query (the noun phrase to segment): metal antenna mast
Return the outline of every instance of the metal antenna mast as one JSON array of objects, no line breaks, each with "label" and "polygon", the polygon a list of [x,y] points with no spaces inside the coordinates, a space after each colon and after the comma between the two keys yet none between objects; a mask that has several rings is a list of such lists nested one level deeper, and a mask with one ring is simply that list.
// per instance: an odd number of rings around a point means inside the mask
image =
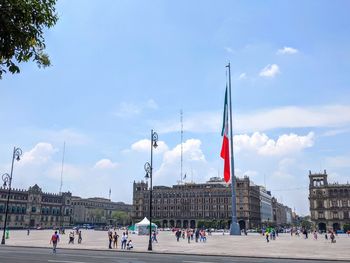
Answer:
[{"label": "metal antenna mast", "polygon": [[59,191],[60,195],[62,193],[63,179],[63,172],[64,166],[65,150],[65,142],[64,140],[63,152],[62,159],[61,170],[61,174],[60,187]]},{"label": "metal antenna mast", "polygon": [[182,185],[183,179],[183,112],[181,108],[180,112],[180,116],[181,128],[181,160],[180,181]]}]

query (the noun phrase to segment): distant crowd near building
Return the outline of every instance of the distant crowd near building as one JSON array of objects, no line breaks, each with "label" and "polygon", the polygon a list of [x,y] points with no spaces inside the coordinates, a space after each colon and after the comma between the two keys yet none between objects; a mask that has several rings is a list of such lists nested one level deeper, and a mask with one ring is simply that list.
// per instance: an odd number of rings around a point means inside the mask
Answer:
[{"label": "distant crowd near building", "polygon": [[309,170],[309,196],[311,220],[320,231],[327,231],[331,230],[335,231],[344,229],[345,224],[346,225],[350,226],[350,184],[329,183],[327,179],[328,175],[325,169],[323,173],[313,173]]},{"label": "distant crowd near building", "polygon": [[[36,184],[27,190],[11,189],[9,204],[8,209],[7,226],[11,228],[38,228],[67,227],[72,225],[81,224],[106,225],[116,223],[112,216],[114,211],[122,211],[127,213],[131,212],[132,206],[121,202],[112,202],[111,200],[103,198],[83,198],[74,196],[69,192],[64,192],[60,194],[46,193]],[[6,203],[8,195],[8,188],[0,187],[0,227],[3,227],[5,216]]]},{"label": "distant crowd near building", "polygon": [[[176,227],[185,228],[189,227],[191,228],[200,227],[204,225],[211,225],[217,228],[228,228],[231,222],[231,188],[230,184],[225,183],[222,178],[214,177],[205,183],[188,183],[170,186],[154,186],[152,196],[152,219],[163,228],[169,228]],[[258,186],[253,184],[249,177],[245,176],[244,178],[236,178],[236,202],[238,223],[241,229],[247,229],[258,228],[270,225],[281,226],[287,226],[292,224],[292,209],[278,202],[277,199],[271,196],[271,192],[266,190],[264,186]],[[134,182],[133,191],[133,204],[132,219],[134,223],[137,222],[145,217],[149,217],[149,191],[148,182]]]}]

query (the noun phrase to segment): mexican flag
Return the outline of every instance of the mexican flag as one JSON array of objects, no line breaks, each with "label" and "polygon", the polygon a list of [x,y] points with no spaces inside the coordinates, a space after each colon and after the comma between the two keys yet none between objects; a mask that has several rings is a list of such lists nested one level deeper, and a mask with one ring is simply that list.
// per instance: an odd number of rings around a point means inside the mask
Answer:
[{"label": "mexican flag", "polygon": [[223,139],[220,157],[224,159],[224,179],[226,183],[229,182],[230,178],[230,159],[229,148],[228,129],[228,99],[227,101],[228,96],[227,92],[227,88],[226,86],[225,97],[224,111],[223,118],[223,123],[222,132],[221,134],[223,138]]}]

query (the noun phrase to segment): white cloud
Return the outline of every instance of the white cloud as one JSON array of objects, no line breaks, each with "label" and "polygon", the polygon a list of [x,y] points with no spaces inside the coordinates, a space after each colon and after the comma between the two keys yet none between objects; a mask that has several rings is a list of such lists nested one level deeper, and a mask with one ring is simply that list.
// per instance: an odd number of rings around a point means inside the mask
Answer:
[{"label": "white cloud", "polygon": [[118,165],[118,164],[113,162],[109,159],[102,159],[97,162],[96,163],[94,167],[94,168],[99,169],[112,169],[117,167]]},{"label": "white cloud", "polygon": [[321,135],[327,137],[334,136],[345,133],[349,133],[350,132],[350,128],[345,128],[341,129],[334,129],[327,131]]},{"label": "white cloud", "polygon": [[53,155],[53,154],[58,151],[49,143],[44,142],[40,142],[34,146],[34,148],[27,152],[23,152],[23,156],[21,159],[20,165],[37,164],[37,165],[45,163],[50,160]]},{"label": "white cloud", "polygon": [[295,128],[318,127],[336,127],[350,124],[350,106],[344,105],[333,105],[331,106],[309,107],[284,107],[242,115],[237,117],[237,122],[234,127],[246,127],[245,130],[267,130],[277,128]]},{"label": "white cloud", "polygon": [[290,47],[283,47],[283,48],[278,50],[277,53],[278,54],[295,54],[299,52],[297,49]]},{"label": "white cloud", "polygon": [[[189,160],[196,161],[205,161],[205,158],[203,153],[201,149],[201,141],[197,139],[187,139],[183,144],[183,153]],[[181,144],[178,144],[176,147],[169,151],[165,152],[164,157],[164,161],[168,163],[180,158],[181,154]]]},{"label": "white cloud", "polygon": [[[150,152],[151,142],[151,140],[147,139],[143,139],[136,142],[131,145],[131,150],[141,152]],[[157,153],[162,153],[168,150],[168,147],[164,141],[157,141],[157,143],[158,147],[154,149],[154,152]]]},{"label": "white cloud", "polygon": [[[235,133],[243,133],[259,131],[265,131],[280,128],[303,128],[338,127],[350,126],[350,105],[330,105],[328,106],[306,107],[301,107],[291,106],[261,110],[254,112],[250,112],[242,114],[233,114],[234,121],[233,125]],[[221,131],[222,121],[222,111],[218,112],[200,112],[189,114],[184,123],[184,131],[202,133],[217,133]],[[163,133],[178,132],[179,128],[178,119],[172,119],[174,120],[155,123],[157,130]]]},{"label": "white cloud", "polygon": [[276,76],[276,75],[280,73],[279,66],[276,64],[272,64],[267,65],[265,68],[263,68],[259,74],[262,77],[272,78]]},{"label": "white cloud", "polygon": [[241,73],[238,78],[239,80],[243,80],[247,78],[247,77],[246,73]]},{"label": "white cloud", "polygon": [[305,136],[299,136],[295,134],[286,134],[282,135],[276,140],[271,139],[265,134],[256,132],[250,136],[246,134],[234,136],[234,143],[236,151],[241,151],[248,150],[257,152],[259,155],[270,156],[278,156],[287,155],[298,152],[306,148],[312,147],[314,143],[314,133],[312,132]]},{"label": "white cloud", "polygon": [[[212,173],[208,171],[209,168],[205,157],[202,151],[201,146],[201,141],[197,139],[187,139],[183,144],[183,162],[184,168],[183,173],[186,173],[188,177],[189,175],[194,172],[195,177],[203,177],[207,175]],[[177,144],[173,149],[169,150],[164,153],[162,163],[159,168],[156,172],[156,177],[162,177],[173,180],[174,182],[174,178],[178,178],[180,173],[181,146],[181,144]]]}]

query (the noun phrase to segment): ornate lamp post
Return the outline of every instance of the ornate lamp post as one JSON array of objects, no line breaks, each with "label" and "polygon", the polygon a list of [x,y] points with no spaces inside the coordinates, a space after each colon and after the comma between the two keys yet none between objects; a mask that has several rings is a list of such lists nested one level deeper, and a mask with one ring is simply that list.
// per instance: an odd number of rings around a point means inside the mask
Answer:
[{"label": "ornate lamp post", "polygon": [[157,147],[158,135],[157,133],[153,131],[153,128],[151,131],[151,159],[150,163],[148,162],[145,163],[144,168],[146,172],[145,178],[148,179],[150,179],[150,195],[149,214],[149,219],[150,223],[149,228],[149,241],[148,250],[151,251],[152,251],[152,180],[153,160],[153,148],[155,148]]},{"label": "ornate lamp post", "polygon": [[6,205],[5,210],[5,218],[4,223],[3,234],[1,244],[5,245],[5,234],[7,223],[8,210],[9,202],[11,191],[11,187],[13,171],[14,162],[15,158],[18,162],[20,159],[21,154],[22,156],[22,150],[19,148],[14,147],[12,160],[11,171],[10,175],[7,173],[6,173],[2,175],[2,179],[4,183],[3,185],[4,187],[8,186],[8,192]]}]

